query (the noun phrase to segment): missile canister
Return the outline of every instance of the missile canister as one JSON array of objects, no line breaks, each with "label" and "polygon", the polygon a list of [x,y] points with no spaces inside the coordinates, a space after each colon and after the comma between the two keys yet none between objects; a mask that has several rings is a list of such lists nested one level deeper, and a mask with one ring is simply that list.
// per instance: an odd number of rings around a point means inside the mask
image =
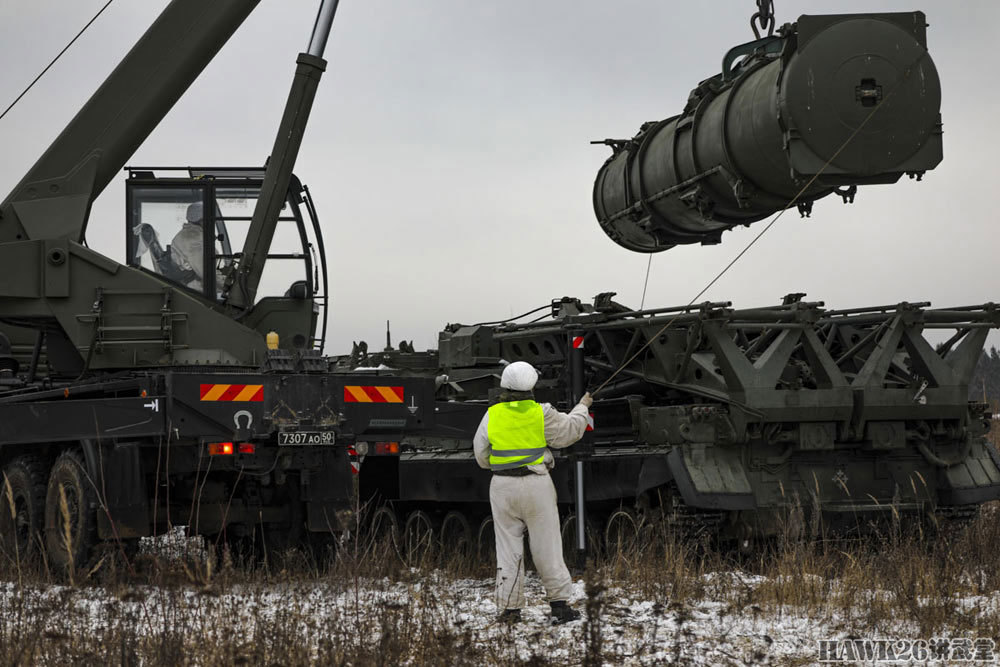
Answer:
[{"label": "missile canister", "polygon": [[698,84],[681,115],[644,125],[632,140],[604,140],[614,152],[599,171],[594,188],[594,208],[602,228],[619,245],[638,252],[657,252],[684,243],[718,243],[724,230],[756,222],[784,208],[802,191],[795,203],[807,215],[813,201],[834,192],[851,201],[858,185],[896,182],[904,173],[919,176],[942,161],[939,77],[926,48],[926,24],[923,12],[901,13],[801,16],[795,24],[783,26],[777,34],[733,48],[723,59],[723,72]]}]

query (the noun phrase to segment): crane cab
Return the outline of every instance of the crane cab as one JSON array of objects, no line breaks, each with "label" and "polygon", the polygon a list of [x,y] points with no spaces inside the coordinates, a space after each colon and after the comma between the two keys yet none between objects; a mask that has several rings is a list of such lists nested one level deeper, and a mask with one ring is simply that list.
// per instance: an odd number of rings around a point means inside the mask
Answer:
[{"label": "crane cab", "polygon": [[[265,170],[250,168],[205,169],[187,168],[127,168],[126,194],[126,263],[224,307],[242,248],[261,189]],[[309,317],[310,323],[296,327],[289,344],[297,348],[321,348],[325,336],[326,266],[320,227],[307,188],[293,175],[267,258],[258,299],[247,311],[248,322],[260,330],[268,326],[266,320],[291,317]],[[315,336],[320,306],[324,312],[323,333]]]}]

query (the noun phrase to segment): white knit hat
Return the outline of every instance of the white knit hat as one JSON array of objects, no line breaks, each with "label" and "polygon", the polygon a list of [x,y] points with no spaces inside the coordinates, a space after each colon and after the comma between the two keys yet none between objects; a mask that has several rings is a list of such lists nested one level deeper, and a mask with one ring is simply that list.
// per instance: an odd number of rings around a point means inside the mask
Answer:
[{"label": "white knit hat", "polygon": [[528,391],[532,390],[536,383],[538,378],[538,371],[530,364],[523,361],[516,361],[506,366],[502,372],[500,387],[516,391]]}]

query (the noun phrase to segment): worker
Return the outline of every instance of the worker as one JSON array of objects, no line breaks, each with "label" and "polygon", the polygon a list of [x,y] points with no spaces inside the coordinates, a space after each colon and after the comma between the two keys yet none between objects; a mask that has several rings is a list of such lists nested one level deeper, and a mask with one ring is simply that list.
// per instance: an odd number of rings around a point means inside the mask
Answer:
[{"label": "worker", "polygon": [[184,224],[173,238],[170,247],[171,258],[180,275],[180,280],[188,287],[195,290],[201,291],[203,287],[204,259],[203,202],[194,202],[187,207]]},{"label": "worker", "polygon": [[527,528],[532,558],[544,584],[551,609],[551,623],[560,624],[578,619],[581,614],[567,604],[572,590],[572,580],[564,561],[555,488],[549,474],[555,463],[550,449],[568,447],[580,439],[586,430],[592,398],[587,392],[569,413],[561,413],[547,403],[539,404],[534,399],[533,389],[539,376],[537,370],[526,362],[518,361],[505,366],[501,377],[499,402],[487,410],[474,437],[474,453],[479,466],[493,472],[489,493],[496,541],[497,561],[497,607],[502,610],[500,620],[507,623],[520,622],[524,598],[523,535]]}]

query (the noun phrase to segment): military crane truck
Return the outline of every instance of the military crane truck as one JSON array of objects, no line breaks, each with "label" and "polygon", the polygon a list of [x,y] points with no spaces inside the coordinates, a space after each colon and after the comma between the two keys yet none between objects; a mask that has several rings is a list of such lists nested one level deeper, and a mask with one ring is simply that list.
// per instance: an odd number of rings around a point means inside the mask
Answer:
[{"label": "military crane truck", "polygon": [[[24,559],[42,550],[56,568],[84,562],[98,540],[119,540],[126,545],[175,525],[187,525],[192,533],[239,539],[252,535],[275,547],[295,543],[308,532],[340,532],[353,489],[345,444],[361,437],[398,438],[429,425],[434,381],[404,377],[371,390],[368,378],[329,374],[322,353],[326,326],[327,266],[314,201],[292,170],[325,61],[322,57],[337,6],[336,0],[322,1],[307,51],[298,56],[294,79],[269,160],[264,168],[127,168],[126,262],[116,262],[88,247],[85,238],[93,201],[255,7],[258,0],[173,0],[0,205],[0,453],[6,492],[0,494],[0,542],[7,555]],[[265,267],[281,263],[293,278],[280,296],[257,297]],[[367,402],[344,402],[351,389],[375,392]]]}]

